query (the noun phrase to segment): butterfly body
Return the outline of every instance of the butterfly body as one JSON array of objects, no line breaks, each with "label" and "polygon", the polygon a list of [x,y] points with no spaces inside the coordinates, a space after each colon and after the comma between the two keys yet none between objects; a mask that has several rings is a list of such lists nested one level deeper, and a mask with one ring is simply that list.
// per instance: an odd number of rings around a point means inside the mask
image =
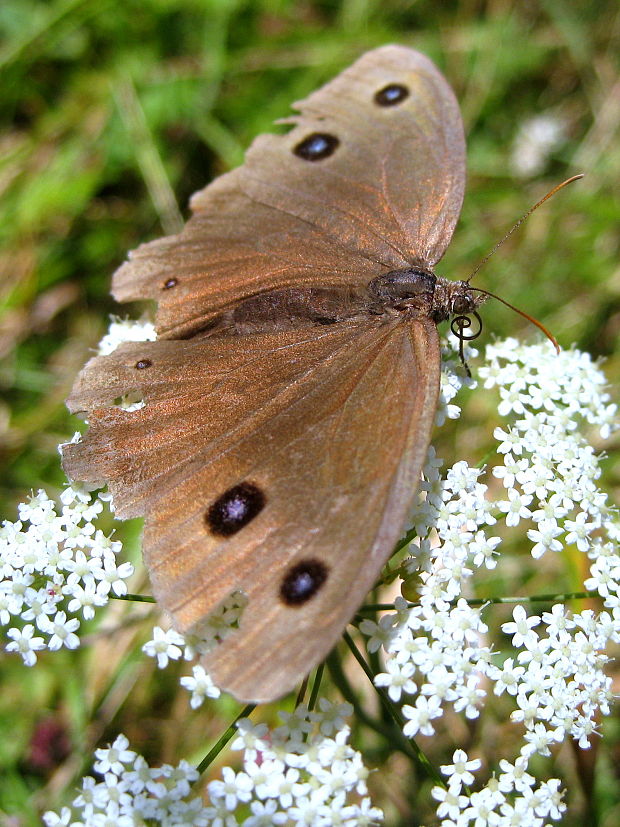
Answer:
[{"label": "butterfly body", "polygon": [[[108,482],[119,517],[145,516],[144,555],[155,594],[181,632],[199,634],[212,615],[237,593],[246,603],[239,627],[203,658],[215,681],[241,700],[267,701],[287,692],[328,653],[374,582],[407,524],[430,439],[439,392],[440,356],[437,322],[474,309],[482,300],[465,284],[436,277],[434,267],[448,245],[461,205],[465,179],[463,130],[454,94],[433,64],[417,51],[389,45],[362,56],[353,66],[299,104],[287,135],[261,135],[250,148],[244,165],[216,180],[192,198],[193,216],[181,234],[140,246],[114,276],[113,293],[119,300],[156,299],[158,341],[124,344],[110,355],[91,360],[79,376],[67,404],[72,411],[86,411],[90,427],[80,443],[65,446],[63,463],[72,479]],[[140,409],[124,410],[115,401],[128,394],[143,401]]]}]

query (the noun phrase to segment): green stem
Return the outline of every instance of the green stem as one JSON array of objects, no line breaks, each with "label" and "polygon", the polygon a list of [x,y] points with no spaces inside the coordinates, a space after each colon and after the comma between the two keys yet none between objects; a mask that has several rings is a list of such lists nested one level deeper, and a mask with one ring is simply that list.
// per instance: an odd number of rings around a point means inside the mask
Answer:
[{"label": "green stem", "polygon": [[309,677],[307,675],[303,680],[300,686],[296,699],[295,703],[295,707],[298,707],[303,701],[307,690]]},{"label": "green stem", "polygon": [[[534,602],[541,602],[564,601],[574,599],[585,599],[600,598],[601,596],[597,591],[580,591],[582,592],[552,593],[529,596],[492,597],[473,599],[467,599],[468,606],[484,606],[490,604],[512,604]],[[376,603],[374,604],[365,604],[359,608],[358,612],[394,611],[395,607],[393,603]],[[412,602],[408,602],[408,607],[412,608],[420,604]],[[456,605],[457,601],[453,600],[449,605]]]},{"label": "green stem", "polygon": [[315,708],[325,667],[325,663],[323,661],[317,668],[314,681],[312,688],[308,705],[308,709],[311,711]]},{"label": "green stem", "polygon": [[150,603],[154,604],[157,602],[155,598],[151,596],[140,595],[129,593],[125,595],[110,595],[110,598],[132,602],[137,602]]},{"label": "green stem", "polygon": [[414,740],[406,738],[402,733],[405,720],[399,708],[393,703],[384,689],[374,684],[374,676],[368,665],[349,634],[345,630],[344,639],[350,650],[365,673],[377,693],[384,708],[396,724],[400,736],[410,749],[408,751],[422,770],[431,778],[442,787],[446,787],[446,783]]},{"label": "green stem", "polygon": [[[337,652],[333,650],[325,661],[331,676],[333,682],[336,686],[345,700],[353,706],[356,718],[371,729],[383,737],[392,742],[394,738],[394,729],[390,726],[386,726],[372,718],[359,703],[355,694],[343,671]],[[401,746],[397,745],[398,748],[402,750]]]},{"label": "green stem", "polygon": [[413,761],[417,763],[417,754],[412,748],[409,742],[403,735],[401,730],[393,725],[391,718],[385,723],[372,718],[359,703],[356,695],[343,672],[338,656],[334,650],[328,657],[326,662],[332,679],[345,699],[354,707],[355,718],[388,741],[392,748],[401,752]]},{"label": "green stem", "polygon": [[256,704],[250,704],[245,707],[241,711],[218,740],[212,748],[203,759],[197,767],[198,772],[202,774],[210,765],[237,731],[236,724],[239,720],[250,715],[252,711],[256,708]]}]

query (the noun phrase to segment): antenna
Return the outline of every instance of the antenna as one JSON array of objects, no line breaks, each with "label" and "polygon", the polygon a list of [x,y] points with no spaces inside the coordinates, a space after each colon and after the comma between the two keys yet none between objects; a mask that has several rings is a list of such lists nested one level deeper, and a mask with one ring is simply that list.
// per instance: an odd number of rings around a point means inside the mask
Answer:
[{"label": "antenna", "polygon": [[552,343],[556,349],[556,350],[559,355],[561,349],[556,339],[544,325],[532,316],[513,305],[499,296],[495,294],[477,287],[471,287],[468,289],[476,291],[493,298],[499,301],[520,315],[539,328]]},{"label": "antenna", "polygon": [[[471,280],[498,249],[521,225],[533,212],[552,196],[569,184],[584,177],[584,174],[579,174],[565,180],[556,186],[550,191],[523,215],[504,236],[479,263],[465,281],[469,283]],[[541,328],[554,343],[558,347],[557,343],[549,333],[538,323],[526,314],[513,307],[512,309],[524,316]],[[508,304],[506,301],[502,303]],[[499,298],[495,295],[494,298]]]}]

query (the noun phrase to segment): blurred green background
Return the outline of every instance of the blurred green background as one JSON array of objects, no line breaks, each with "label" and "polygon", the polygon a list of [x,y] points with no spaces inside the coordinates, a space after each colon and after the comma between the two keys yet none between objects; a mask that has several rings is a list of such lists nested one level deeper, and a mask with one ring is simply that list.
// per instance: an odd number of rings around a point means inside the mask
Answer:
[{"label": "blurred green background", "polygon": [[[245,147],[291,105],[369,49],[391,41],[413,46],[435,59],[460,100],[468,140],[468,189],[453,243],[437,271],[452,278],[463,278],[527,208],[564,178],[582,171],[587,175],[537,211],[487,264],[476,282],[540,318],[560,341],[608,358],[607,375],[616,383],[620,375],[618,332],[620,325],[620,14],[617,0],[595,0],[586,4],[560,0],[464,2],[342,0],[4,0],[0,5],[0,430],[2,518],[15,520],[15,506],[34,488],[57,492],[64,483],[56,447],[77,429],[62,404],[77,371],[105,331],[110,313],[127,313],[108,296],[110,274],[138,243],[178,229],[191,193],[242,160]],[[36,824],[36,804],[26,804],[35,789],[44,807],[72,781],[98,738],[139,721],[153,727],[159,760],[177,760],[178,732],[170,723],[187,708],[175,699],[174,680],[132,671],[129,643],[123,645],[123,669],[84,690],[94,664],[88,653],[50,656],[42,669],[26,670],[15,661],[4,665],[0,723],[13,736],[0,742],[0,811],[24,814],[18,824]],[[36,770],[25,758],[32,733],[46,710],[54,717],[61,711],[80,759]],[[485,404],[472,401],[472,415],[444,437],[447,452],[459,457],[464,446],[489,444]],[[511,335],[535,339],[536,331],[500,305],[486,306],[486,337]],[[397,799],[388,809],[392,824],[413,824],[414,790],[391,790],[389,777],[378,785],[377,804]],[[605,472],[616,495],[620,478],[618,453],[612,444]],[[614,806],[602,792],[594,813],[607,825]],[[202,744],[221,730],[221,721],[201,730]],[[222,721],[237,708],[230,701],[222,701]],[[613,747],[608,768],[617,784]],[[135,540],[136,524],[127,527],[125,537]],[[14,717],[28,698],[28,711]]]}]

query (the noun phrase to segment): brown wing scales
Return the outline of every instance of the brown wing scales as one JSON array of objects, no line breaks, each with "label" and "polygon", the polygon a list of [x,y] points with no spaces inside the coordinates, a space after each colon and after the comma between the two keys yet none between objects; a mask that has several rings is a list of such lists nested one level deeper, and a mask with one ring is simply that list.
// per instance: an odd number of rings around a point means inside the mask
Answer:
[{"label": "brown wing scales", "polygon": [[[250,598],[239,630],[211,655],[207,663],[225,687],[244,699],[264,699],[287,690],[334,644],[342,628],[370,587],[403,529],[431,432],[439,375],[437,332],[432,324],[372,321],[344,323],[324,329],[314,339],[297,331],[191,342],[159,342],[129,345],[90,362],[70,401],[72,409],[91,409],[90,426],[82,444],[66,446],[64,461],[68,474],[76,479],[108,479],[120,516],[147,514],[143,549],[156,596],[183,632],[193,629],[234,590],[242,590]],[[205,518],[210,505],[221,493],[247,480],[264,492],[265,505],[256,518],[231,537],[213,535]],[[320,592],[304,606],[286,607],[277,596],[284,573],[297,561],[317,558],[329,567],[329,577]],[[144,394],[145,407],[128,413],[109,403],[134,387]],[[149,384],[134,364],[146,356],[157,370]]]}]

